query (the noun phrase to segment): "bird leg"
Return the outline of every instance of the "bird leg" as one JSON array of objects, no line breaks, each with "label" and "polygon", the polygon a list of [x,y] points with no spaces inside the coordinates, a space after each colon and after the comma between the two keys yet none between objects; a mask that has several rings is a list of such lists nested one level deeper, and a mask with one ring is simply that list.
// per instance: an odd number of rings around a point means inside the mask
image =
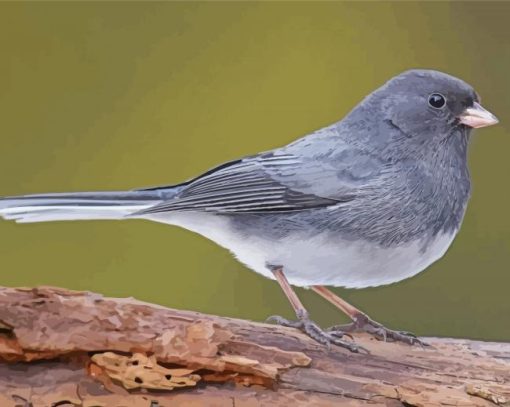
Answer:
[{"label": "bird leg", "polygon": [[353,352],[358,352],[365,349],[349,341],[342,340],[344,333],[338,330],[326,332],[310,319],[307,311],[285,277],[282,266],[267,266],[274,274],[277,281],[294,309],[298,321],[291,321],[279,316],[270,316],[267,320],[283,326],[295,328],[299,329],[310,337],[316,341],[329,347],[332,344],[345,348]]},{"label": "bird leg", "polygon": [[353,322],[349,324],[333,326],[327,329],[327,332],[334,332],[339,331],[343,333],[348,332],[366,332],[372,334],[377,338],[386,341],[390,341],[403,342],[412,345],[414,344],[427,345],[412,333],[400,331],[395,331],[387,328],[378,322],[374,321],[361,311],[345,301],[323,286],[311,286],[311,289],[350,317]]}]

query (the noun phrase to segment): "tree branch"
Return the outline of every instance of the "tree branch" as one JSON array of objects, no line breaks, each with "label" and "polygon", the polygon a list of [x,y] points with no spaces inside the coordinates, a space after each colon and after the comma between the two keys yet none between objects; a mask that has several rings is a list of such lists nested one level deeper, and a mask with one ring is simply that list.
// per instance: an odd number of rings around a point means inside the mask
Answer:
[{"label": "tree branch", "polygon": [[510,405],[510,344],[450,339],[429,338],[430,349],[378,341],[365,335],[356,335],[356,341],[369,350],[371,355],[354,354],[342,349],[327,349],[293,329],[166,308],[132,299],[105,298],[98,294],[45,287],[32,288],[0,288],[0,405],[5,407],[24,406],[127,406],[134,407],[183,406],[288,406],[372,405],[389,406],[447,406],[455,405],[478,406]]}]

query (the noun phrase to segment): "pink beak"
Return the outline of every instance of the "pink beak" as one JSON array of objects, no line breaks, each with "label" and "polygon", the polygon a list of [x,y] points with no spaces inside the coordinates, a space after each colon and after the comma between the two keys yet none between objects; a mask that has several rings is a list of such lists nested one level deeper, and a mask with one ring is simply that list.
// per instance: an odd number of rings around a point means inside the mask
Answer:
[{"label": "pink beak", "polygon": [[474,128],[478,128],[490,126],[499,123],[498,119],[494,115],[484,108],[478,103],[474,102],[473,106],[468,108],[459,116],[460,122],[470,127]]}]

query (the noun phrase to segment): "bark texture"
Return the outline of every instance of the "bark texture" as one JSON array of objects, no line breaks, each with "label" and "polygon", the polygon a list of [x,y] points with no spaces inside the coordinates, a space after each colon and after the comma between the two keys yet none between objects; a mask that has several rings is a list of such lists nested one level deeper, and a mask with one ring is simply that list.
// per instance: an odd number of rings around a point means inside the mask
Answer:
[{"label": "bark texture", "polygon": [[451,339],[427,338],[432,347],[424,348],[378,341],[365,335],[356,335],[355,340],[368,349],[370,354],[354,354],[342,349],[326,349],[293,329],[166,308],[132,299],[107,298],[91,292],[78,292],[48,287],[32,288],[0,288],[0,407],[113,406],[136,407],[191,406],[302,406],[510,406],[510,344]]}]

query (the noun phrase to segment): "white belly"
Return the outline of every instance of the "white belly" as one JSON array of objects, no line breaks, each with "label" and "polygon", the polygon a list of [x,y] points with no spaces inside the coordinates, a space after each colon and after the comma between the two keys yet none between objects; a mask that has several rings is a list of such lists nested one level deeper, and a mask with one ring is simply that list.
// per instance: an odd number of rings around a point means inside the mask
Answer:
[{"label": "white belly", "polygon": [[424,242],[418,240],[396,248],[385,248],[370,242],[350,242],[331,235],[325,235],[309,238],[297,235],[279,240],[266,240],[255,237],[243,238],[233,231],[227,219],[211,215],[187,212],[183,213],[149,215],[147,219],[179,226],[200,234],[228,249],[235,255],[237,259],[253,270],[269,278],[275,279],[266,264],[282,265],[290,283],[297,286],[323,285],[359,288],[389,284],[414,276],[444,255],[454,238],[456,233],[438,236],[423,249]]}]

